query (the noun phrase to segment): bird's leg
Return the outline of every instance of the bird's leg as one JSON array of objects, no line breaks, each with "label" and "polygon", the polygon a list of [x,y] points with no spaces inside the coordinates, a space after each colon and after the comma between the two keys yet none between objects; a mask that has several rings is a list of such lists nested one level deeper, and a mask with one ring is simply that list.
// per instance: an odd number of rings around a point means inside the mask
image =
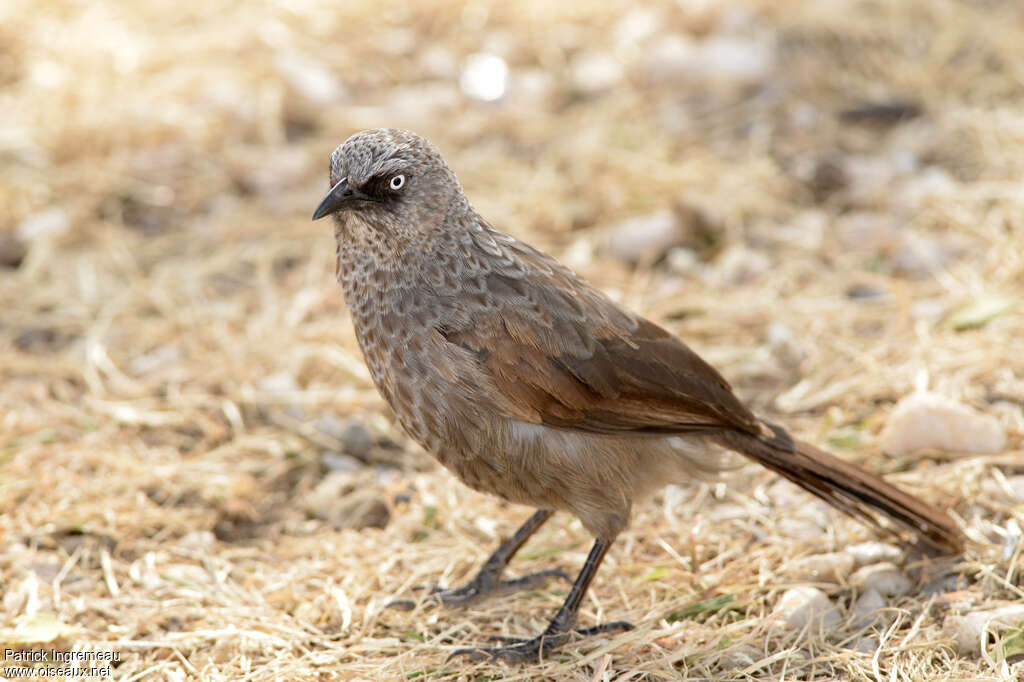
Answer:
[{"label": "bird's leg", "polygon": [[489,659],[494,660],[503,659],[509,662],[534,662],[561,646],[573,635],[589,636],[603,633],[629,630],[634,627],[624,620],[588,628],[573,629],[581,602],[611,543],[600,540],[596,540],[566,600],[543,632],[533,639],[495,638],[508,644],[505,646],[458,649],[448,659],[461,655],[467,655],[474,660]]},{"label": "bird's leg", "polygon": [[[446,590],[435,587],[427,599],[445,606],[467,606],[492,595],[504,594],[542,587],[552,578],[570,579],[563,571],[555,569],[543,571],[512,579],[502,580],[501,575],[511,559],[522,546],[551,516],[553,512],[549,510],[539,510],[528,519],[515,533],[512,537],[501,545],[484,564],[474,578],[464,585]],[[410,611],[416,604],[411,600],[399,600],[389,603],[387,607]]]}]

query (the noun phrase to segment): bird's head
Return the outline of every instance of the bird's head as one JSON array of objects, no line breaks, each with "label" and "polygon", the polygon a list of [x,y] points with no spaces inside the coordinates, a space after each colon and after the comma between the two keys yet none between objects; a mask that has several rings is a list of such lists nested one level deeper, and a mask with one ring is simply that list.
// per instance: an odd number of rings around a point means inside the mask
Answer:
[{"label": "bird's head", "polygon": [[377,231],[390,234],[425,232],[442,227],[452,201],[462,197],[461,187],[436,148],[427,140],[411,132],[397,129],[374,129],[355,133],[331,154],[330,169],[331,188],[314,212],[313,220],[334,214],[343,222],[353,218]]}]

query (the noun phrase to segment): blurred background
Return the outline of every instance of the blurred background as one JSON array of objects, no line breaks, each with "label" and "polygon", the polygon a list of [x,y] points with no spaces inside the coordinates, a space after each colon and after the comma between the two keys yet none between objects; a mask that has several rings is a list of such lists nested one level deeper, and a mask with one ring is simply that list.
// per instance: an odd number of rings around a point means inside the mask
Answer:
[{"label": "blurred background", "polygon": [[[1024,186],[1024,5],[1015,0],[522,2],[92,2],[40,0],[0,3],[0,628],[0,641],[28,646],[39,631],[45,641],[119,643],[124,674],[318,677],[327,669],[352,678],[444,673],[442,642],[481,636],[421,617],[381,612],[381,603],[416,584],[462,577],[528,513],[462,489],[396,428],[364,369],[334,277],[333,230],[309,217],[327,187],[328,154],[354,131],[371,127],[408,127],[437,143],[479,211],[494,225],[551,252],[618,299],[675,331],[720,369],[756,409],[935,500],[951,500],[977,540],[1010,547],[1024,497],[1024,353]],[[604,592],[613,616],[663,623],[658,646],[635,640],[602,674],[631,669],[672,677],[686,663],[717,677],[769,656],[722,644],[720,621],[669,625],[657,605],[707,589],[708,574],[729,576],[743,609],[729,616],[764,648],[756,624],[779,596],[758,575],[785,573],[787,557],[825,553],[871,534],[757,472],[742,471],[731,492],[705,484],[663,496],[643,510]],[[1011,583],[949,583],[992,609],[1017,597],[1019,550],[973,558]],[[885,650],[882,665],[921,673],[992,671],[971,632],[958,660],[916,658],[905,650]],[[805,647],[825,670],[870,668],[872,652],[802,641],[794,633],[779,646]],[[586,553],[586,533],[569,520],[541,535],[570,573]],[[633,580],[666,556],[652,533],[692,547],[692,564],[658,568],[670,594]],[[924,435],[892,426],[894,405],[925,389],[951,402],[921,407]],[[851,608],[859,594],[834,585],[825,591],[838,609]],[[508,611],[474,615],[482,632],[494,631]],[[935,423],[953,423],[960,440],[930,440]],[[539,607],[516,625],[526,634],[546,616]],[[952,637],[937,617],[924,629]]]}]

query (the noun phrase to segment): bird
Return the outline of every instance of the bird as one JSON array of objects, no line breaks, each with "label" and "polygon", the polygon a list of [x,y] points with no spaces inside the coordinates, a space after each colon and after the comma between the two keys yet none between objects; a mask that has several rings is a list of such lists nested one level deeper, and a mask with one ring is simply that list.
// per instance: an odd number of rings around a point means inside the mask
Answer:
[{"label": "bird", "polygon": [[[844,512],[883,528],[882,517],[918,535],[922,543],[940,552],[961,553],[965,542],[958,526],[946,512],[833,455],[790,435],[785,429],[750,412],[720,373],[671,332],[618,304],[549,255],[490,225],[472,206],[456,176],[433,143],[412,132],[391,128],[364,130],[349,137],[330,155],[329,188],[312,219],[334,216],[336,272],[362,354],[375,385],[406,432],[467,486],[537,510],[488,560],[468,584],[432,593],[432,601],[446,607],[470,605],[491,595],[535,588],[567,575],[555,569],[508,580],[501,577],[512,556],[556,512],[569,512],[594,538],[593,545],[562,606],[541,633],[532,638],[498,637],[500,646],[462,647],[450,655],[519,663],[537,662],[575,637],[630,630],[625,620],[577,629],[578,609],[606,553],[628,524],[634,503],[670,483],[683,483],[720,470],[724,451],[733,451],[763,465]],[[413,602],[395,601],[392,606],[409,609]]]}]

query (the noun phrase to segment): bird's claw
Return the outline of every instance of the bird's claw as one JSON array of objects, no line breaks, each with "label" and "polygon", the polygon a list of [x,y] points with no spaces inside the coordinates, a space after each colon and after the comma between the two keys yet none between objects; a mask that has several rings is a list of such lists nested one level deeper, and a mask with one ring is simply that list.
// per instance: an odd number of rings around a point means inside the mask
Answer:
[{"label": "bird's claw", "polygon": [[[560,569],[551,569],[512,579],[500,580],[495,576],[485,573],[480,574],[464,585],[446,590],[435,585],[421,601],[425,604],[449,607],[461,607],[468,606],[483,600],[488,596],[506,594],[543,587],[552,577],[571,582],[571,578]],[[413,610],[419,602],[412,600],[396,600],[387,604],[387,608],[408,611]]]},{"label": "bird's claw", "polygon": [[568,638],[565,632],[551,635],[545,634],[532,639],[520,640],[516,638],[505,638],[510,641],[517,641],[517,643],[499,647],[480,647],[459,649],[449,655],[447,662],[458,656],[468,656],[471,661],[489,660],[493,662],[503,660],[509,663],[523,663],[536,662],[542,659],[544,655],[558,648]]},{"label": "bird's claw", "polygon": [[564,644],[572,634],[585,637],[608,633],[632,630],[635,626],[625,621],[618,621],[587,628],[580,628],[564,632],[547,632],[537,637],[529,639],[501,636],[488,637],[488,641],[503,643],[506,646],[461,648],[449,655],[447,662],[458,656],[468,656],[471,661],[489,660],[493,662],[501,660],[511,663],[520,663],[535,662],[541,660],[545,654],[552,652]]}]

